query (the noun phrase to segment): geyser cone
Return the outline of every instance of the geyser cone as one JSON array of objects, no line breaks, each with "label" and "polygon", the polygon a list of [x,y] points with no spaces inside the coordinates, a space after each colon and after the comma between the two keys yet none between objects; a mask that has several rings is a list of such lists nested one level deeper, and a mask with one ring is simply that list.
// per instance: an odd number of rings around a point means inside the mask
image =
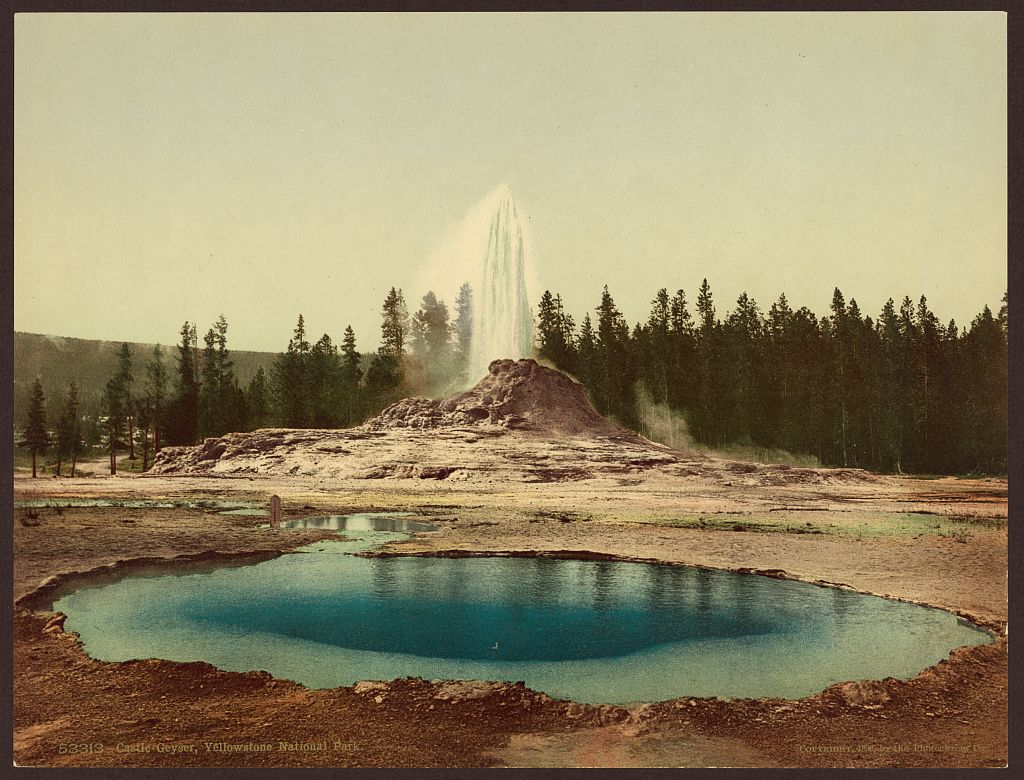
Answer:
[{"label": "geyser cone", "polygon": [[487,373],[488,364],[494,359],[531,357],[533,349],[533,336],[526,279],[523,229],[511,191],[506,185],[499,190],[496,209],[490,222],[480,278],[475,291],[472,343],[469,375],[470,381]]}]

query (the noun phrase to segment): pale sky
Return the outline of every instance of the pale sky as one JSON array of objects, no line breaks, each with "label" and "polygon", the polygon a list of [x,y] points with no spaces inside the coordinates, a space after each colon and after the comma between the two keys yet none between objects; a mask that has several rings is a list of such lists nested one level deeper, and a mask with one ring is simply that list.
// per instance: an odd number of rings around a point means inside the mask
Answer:
[{"label": "pale sky", "polygon": [[282,350],[300,311],[313,338],[326,331],[337,341],[350,322],[364,351],[378,345],[380,306],[389,286],[403,287],[412,310],[421,298],[422,265],[468,208],[502,182],[509,182],[529,221],[539,284],[561,294],[571,314],[594,310],[606,282],[629,323],[645,318],[658,287],[684,288],[691,302],[706,275],[723,316],[744,289],[766,309],[783,291],[792,303],[825,315],[835,285],[875,317],[886,299],[925,294],[937,315],[964,324],[987,303],[996,309],[1007,284],[1006,17],[1003,13],[597,14],[17,14],[15,21],[15,327],[19,330],[89,338],[173,343],[185,318],[205,329],[223,312],[229,323],[229,347]]}]

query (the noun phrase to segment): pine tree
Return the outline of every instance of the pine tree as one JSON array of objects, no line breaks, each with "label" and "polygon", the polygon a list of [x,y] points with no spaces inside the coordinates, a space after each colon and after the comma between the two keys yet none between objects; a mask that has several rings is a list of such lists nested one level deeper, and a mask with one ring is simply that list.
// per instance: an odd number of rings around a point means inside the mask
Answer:
[{"label": "pine tree", "polygon": [[641,378],[652,400],[657,403],[664,403],[668,401],[672,355],[672,348],[670,336],[672,316],[671,303],[667,288],[660,288],[651,303],[651,308],[645,328],[638,333],[641,345]]},{"label": "pine tree", "polygon": [[68,394],[65,400],[58,425],[57,436],[57,455],[56,474],[60,477],[62,461],[65,457],[71,460],[71,477],[75,476],[77,459],[82,449],[82,431],[79,405],[78,390],[75,382],[71,381],[69,385]]},{"label": "pine tree", "polygon": [[601,302],[596,309],[598,316],[597,339],[597,370],[593,376],[592,392],[596,408],[603,414],[611,414],[626,425],[635,424],[636,408],[634,388],[635,378],[633,365],[629,355],[629,329],[624,318],[617,308],[606,285],[603,289]]},{"label": "pine tree", "polygon": [[134,379],[132,373],[132,356],[130,347],[128,343],[123,343],[119,353],[119,367],[116,380],[121,392],[121,407],[124,411],[127,431],[127,441],[129,449],[129,459],[133,461],[136,459],[134,444],[134,417],[132,404]]},{"label": "pine tree", "polygon": [[669,310],[669,353],[667,357],[667,397],[671,405],[678,410],[687,411],[693,408],[696,396],[696,345],[693,321],[687,306],[685,291],[680,288],[671,298]]},{"label": "pine tree", "polygon": [[381,352],[391,356],[400,362],[406,353],[405,347],[410,328],[409,317],[402,291],[392,287],[385,300],[382,310]]},{"label": "pine tree", "polygon": [[470,355],[472,335],[473,305],[473,294],[471,286],[467,283],[462,283],[455,301],[455,311],[456,315],[453,325],[456,361],[456,372],[461,377],[466,371]]},{"label": "pine tree", "polygon": [[538,356],[549,361],[560,368],[564,368],[563,362],[566,349],[560,314],[554,297],[549,290],[545,290],[539,302],[536,334],[537,342],[536,347]]},{"label": "pine tree", "polygon": [[189,445],[195,443],[198,431],[198,385],[196,352],[195,347],[195,327],[186,321],[180,331],[181,341],[178,347],[178,359],[175,396],[170,410],[167,430],[169,442],[176,445]]},{"label": "pine tree", "polygon": [[340,361],[337,350],[329,335],[325,333],[311,348],[308,366],[308,375],[310,406],[310,425],[319,428],[333,428],[340,426],[340,417],[343,404],[342,374]]},{"label": "pine tree", "polygon": [[893,299],[889,297],[875,326],[881,352],[879,362],[879,382],[881,407],[879,411],[879,461],[883,469],[900,472],[905,461],[904,450],[905,435],[903,429],[905,420],[903,414],[905,388],[904,384],[905,340]]},{"label": "pine tree", "polygon": [[199,389],[199,425],[201,437],[219,436],[231,430],[237,430],[241,423],[237,399],[238,389],[231,358],[226,345],[228,325],[225,316],[221,315],[205,335],[201,364],[201,383]]},{"label": "pine tree", "polygon": [[358,424],[362,419],[362,401],[360,384],[363,374],[361,367],[361,355],[357,350],[356,339],[352,326],[348,325],[345,330],[341,350],[341,374],[343,406],[342,411],[342,425],[347,427]]},{"label": "pine tree", "polygon": [[793,312],[784,292],[769,310],[764,326],[764,343],[765,379],[761,394],[760,414],[764,417],[766,428],[771,432],[769,440],[764,443],[768,446],[785,448],[792,437],[790,411],[792,406],[794,385],[790,340]]},{"label": "pine tree", "polygon": [[50,445],[50,437],[47,427],[45,404],[45,397],[41,378],[37,377],[33,383],[28,410],[27,424],[23,430],[19,445],[28,448],[31,454],[32,462],[32,477],[37,478],[37,455],[45,453]]},{"label": "pine tree", "polygon": [[586,312],[581,327],[580,334],[577,340],[578,370],[578,377],[580,381],[589,391],[594,385],[596,375],[599,369],[597,363],[597,337],[593,329],[591,317]]},{"label": "pine tree", "polygon": [[712,293],[705,277],[699,291],[697,301],[698,327],[695,334],[696,348],[696,380],[694,408],[691,417],[693,432],[698,440],[717,446],[723,444],[721,406],[724,400],[720,390],[724,389],[720,362],[721,350],[720,328],[716,320]]},{"label": "pine tree", "polygon": [[838,462],[844,466],[849,466],[849,447],[848,434],[849,426],[848,389],[847,384],[851,359],[850,350],[850,327],[844,295],[835,287],[831,306],[832,316],[827,325],[828,343],[830,347],[830,357],[828,374],[830,393],[830,410],[833,444],[837,453]]},{"label": "pine tree", "polygon": [[151,401],[152,407],[153,447],[154,454],[161,450],[161,435],[165,422],[167,395],[167,371],[164,363],[162,347],[158,344],[154,348],[152,356],[146,367],[146,394]]},{"label": "pine tree", "polygon": [[222,313],[214,326],[216,350],[216,360],[218,383],[218,420],[221,434],[239,429],[242,422],[237,402],[240,391],[234,372],[234,364],[226,345],[228,324]]},{"label": "pine tree", "polygon": [[133,407],[142,450],[142,471],[147,471],[149,467],[149,429],[153,421],[153,402],[151,396],[147,393],[133,400]]},{"label": "pine tree", "polygon": [[276,358],[271,371],[279,417],[285,426],[295,428],[308,427],[310,423],[311,401],[309,393],[309,359],[311,347],[306,338],[304,319],[300,313],[293,335],[288,344],[286,352]]},{"label": "pine tree", "polygon": [[412,318],[411,328],[413,353],[423,366],[428,392],[439,392],[451,378],[454,372],[454,358],[451,341],[451,328],[449,324],[449,312],[443,300],[438,299],[432,291],[428,291],[423,297],[421,307]]},{"label": "pine tree", "polygon": [[736,309],[727,317],[722,330],[722,338],[725,355],[724,385],[727,392],[722,421],[723,436],[730,441],[749,441],[766,438],[766,432],[762,427],[764,420],[760,413],[763,363],[763,322],[757,303],[743,291],[737,300]]},{"label": "pine tree", "polygon": [[971,470],[982,473],[1001,473],[1007,468],[1008,442],[1008,362],[1006,335],[997,318],[993,316],[989,307],[985,306],[980,314],[974,318],[964,340],[966,356],[966,374],[969,381],[967,419],[971,434],[966,443],[967,450],[965,456]]},{"label": "pine tree", "polygon": [[126,422],[125,398],[122,383],[119,376],[115,376],[107,382],[103,398],[103,408],[106,418],[104,426],[110,463],[110,475],[116,475],[117,471],[116,455],[124,443],[122,439]]},{"label": "pine tree", "polygon": [[245,405],[247,413],[246,427],[251,430],[265,427],[270,421],[270,407],[265,372],[261,365],[251,380],[245,396]]},{"label": "pine tree", "polygon": [[198,396],[198,426],[200,439],[218,435],[221,427],[220,412],[220,385],[216,354],[216,336],[214,330],[210,327],[204,337],[204,347],[201,357],[200,382]]},{"label": "pine tree", "polygon": [[366,379],[366,387],[368,400],[374,410],[379,410],[399,398],[404,381],[405,342],[409,329],[409,319],[402,291],[391,287],[382,309],[381,345],[370,365]]}]

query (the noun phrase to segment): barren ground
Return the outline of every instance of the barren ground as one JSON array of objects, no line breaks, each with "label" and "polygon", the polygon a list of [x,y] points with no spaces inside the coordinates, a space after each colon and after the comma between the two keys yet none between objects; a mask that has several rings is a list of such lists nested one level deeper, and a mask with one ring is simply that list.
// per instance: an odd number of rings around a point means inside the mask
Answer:
[{"label": "barren ground", "polygon": [[[25,602],[15,610],[15,759],[21,765],[116,766],[999,766],[1007,761],[1007,640],[960,651],[912,680],[839,685],[800,701],[683,699],[628,710],[560,702],[511,684],[433,684],[417,680],[316,691],[260,673],[224,673],[206,665],[154,661],[108,663],[91,660],[57,623]],[[286,515],[401,509],[426,514],[442,528],[386,550],[407,554],[584,553],[744,570],[826,583],[947,608],[999,631],[1006,625],[1006,480],[888,479],[832,484],[752,484],[639,470],[631,474],[527,484],[500,479],[471,485],[431,479],[337,480],[327,487],[320,478],[122,476],[67,479],[15,477],[15,499],[73,497],[265,500],[274,492],[282,496]],[[259,529],[260,518],[221,515],[212,509],[40,509],[38,526],[14,522],[16,598],[25,597],[47,578],[128,562],[217,553],[265,557],[329,534]],[[270,743],[274,749],[258,752],[206,750],[218,743]],[[319,745],[306,751],[282,750],[280,742]],[[80,745],[92,743],[103,748],[85,753]]]}]

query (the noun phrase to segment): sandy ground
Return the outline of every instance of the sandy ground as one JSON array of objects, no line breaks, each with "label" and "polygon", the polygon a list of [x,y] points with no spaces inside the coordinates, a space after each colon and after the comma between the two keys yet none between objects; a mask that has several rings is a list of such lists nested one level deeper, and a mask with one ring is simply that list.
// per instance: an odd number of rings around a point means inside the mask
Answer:
[{"label": "sandy ground", "polygon": [[[677,700],[628,710],[560,702],[511,684],[432,684],[415,679],[317,692],[261,674],[222,673],[207,665],[151,661],[104,663],[89,659],[52,616],[25,601],[15,611],[15,757],[20,765],[80,766],[1001,766],[1007,759],[1007,640],[958,652],[913,680],[845,684],[801,700]],[[278,478],[139,477],[15,480],[15,498],[83,497],[259,500],[281,494],[287,514],[405,509],[431,517],[442,529],[383,551],[406,554],[592,554],[753,571],[829,584],[947,608],[1000,632],[1006,622],[1006,480],[886,479],[836,484],[752,484],[657,473],[636,473],[572,482],[462,484],[433,480]],[[181,567],[194,557],[235,562],[262,558],[324,536],[324,532],[275,532],[258,528],[260,518],[222,516],[211,509],[40,509],[38,526],[15,521],[15,598],[31,594],[45,579],[112,566],[114,574],[141,561]],[[218,748],[219,744],[269,744],[273,749],[240,752]]]}]

